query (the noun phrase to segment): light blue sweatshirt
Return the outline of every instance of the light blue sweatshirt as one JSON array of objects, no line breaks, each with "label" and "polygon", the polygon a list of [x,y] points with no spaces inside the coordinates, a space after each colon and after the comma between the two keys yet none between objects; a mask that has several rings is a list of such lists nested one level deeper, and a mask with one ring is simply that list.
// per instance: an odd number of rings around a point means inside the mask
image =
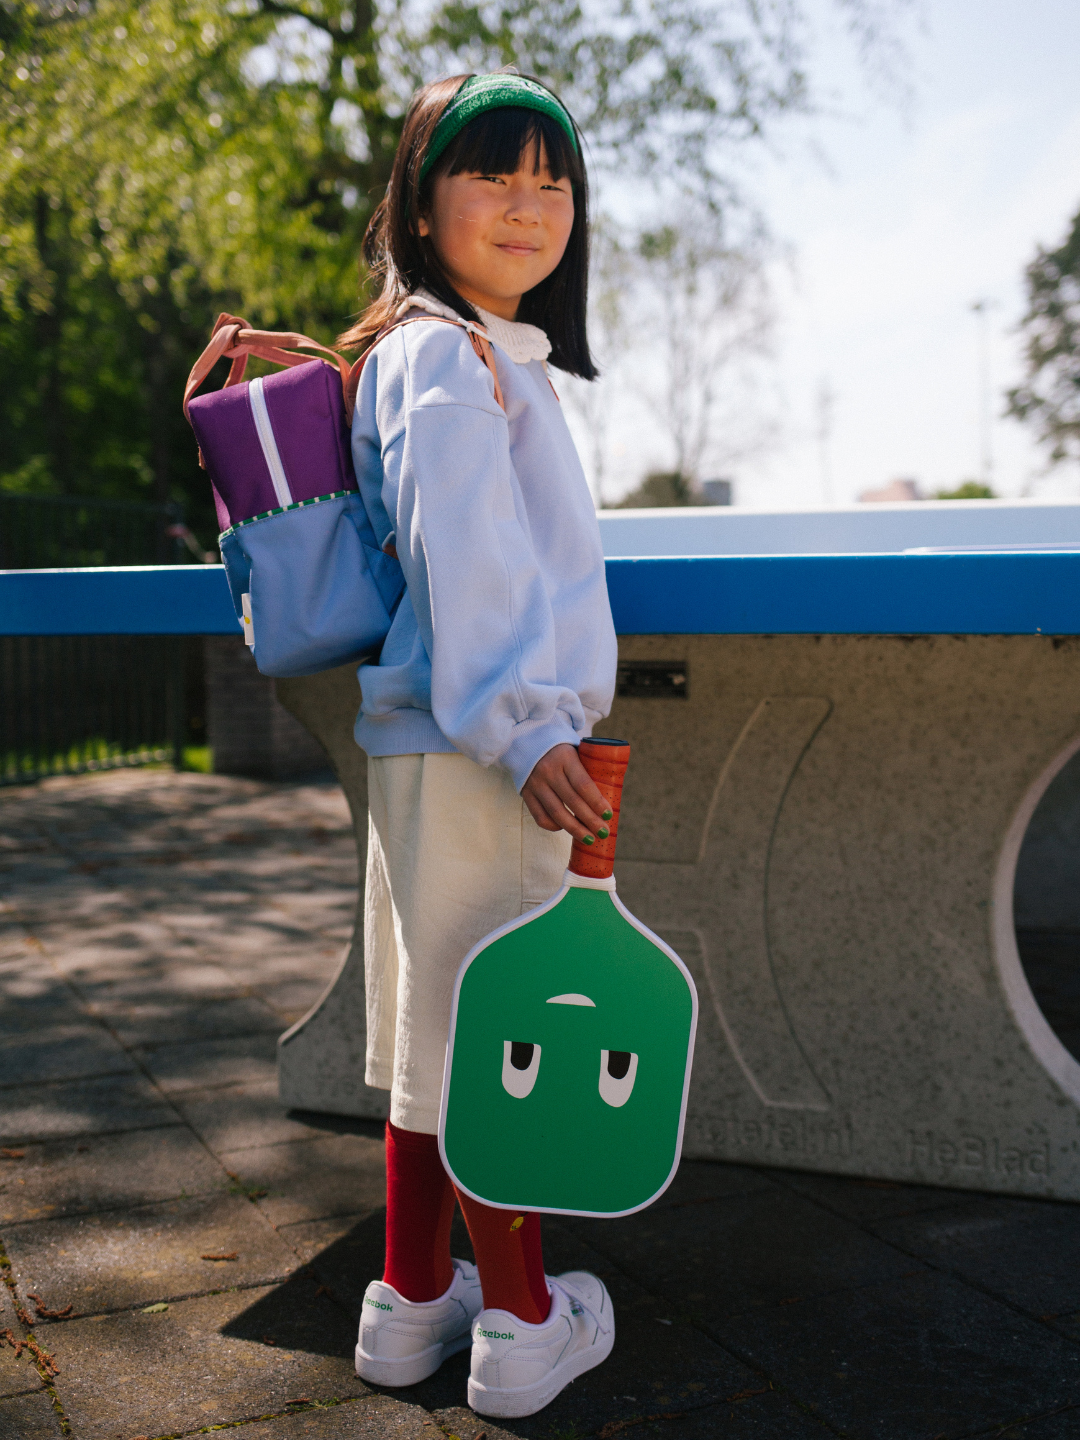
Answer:
[{"label": "light blue sweatshirt", "polygon": [[423,322],[402,327],[380,342],[363,369],[352,431],[353,457],[360,491],[381,546],[393,541],[408,584],[377,663],[359,668],[363,704],[355,728],[356,741],[370,755],[461,752],[484,766],[502,764],[520,790],[541,757],[559,743],[577,744],[610,709],[615,681],[616,647],[597,520],[579,458],[541,359],[516,364],[498,339],[511,346],[517,326],[489,325],[506,412],[495,401],[493,381],[462,326]]}]

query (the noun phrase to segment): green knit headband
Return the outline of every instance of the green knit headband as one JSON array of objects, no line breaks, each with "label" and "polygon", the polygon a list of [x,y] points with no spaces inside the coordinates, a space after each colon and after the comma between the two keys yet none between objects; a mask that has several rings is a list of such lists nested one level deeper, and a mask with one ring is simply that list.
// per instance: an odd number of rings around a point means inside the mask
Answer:
[{"label": "green knit headband", "polygon": [[573,123],[564,107],[546,88],[520,75],[497,73],[471,77],[466,80],[445,110],[436,126],[420,171],[421,183],[450,143],[468,123],[481,114],[499,108],[513,107],[533,109],[549,116],[561,126],[580,154],[580,147]]}]

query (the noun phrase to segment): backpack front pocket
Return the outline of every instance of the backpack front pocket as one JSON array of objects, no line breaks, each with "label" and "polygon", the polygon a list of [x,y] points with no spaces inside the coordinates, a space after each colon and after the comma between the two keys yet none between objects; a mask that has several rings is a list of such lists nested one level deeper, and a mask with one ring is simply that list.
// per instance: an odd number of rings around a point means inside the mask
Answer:
[{"label": "backpack front pocket", "polygon": [[250,617],[255,660],[261,673],[280,678],[304,676],[370,656],[380,648],[406,584],[398,561],[378,550],[359,494],[346,492],[299,503],[235,525],[221,537],[221,549],[238,618],[242,615],[242,594],[250,594]]}]

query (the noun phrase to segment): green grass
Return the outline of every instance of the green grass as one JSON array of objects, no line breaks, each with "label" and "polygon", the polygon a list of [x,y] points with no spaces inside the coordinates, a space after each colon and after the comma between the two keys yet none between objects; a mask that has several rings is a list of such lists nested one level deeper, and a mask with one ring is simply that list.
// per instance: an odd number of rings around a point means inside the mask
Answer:
[{"label": "green grass", "polygon": [[46,754],[16,750],[0,753],[0,784],[28,783],[42,776],[102,771],[123,766],[160,764],[169,756],[165,745],[139,747],[128,750],[101,737],[91,737],[66,749]]},{"label": "green grass", "polygon": [[[43,755],[27,751],[0,752],[0,786],[27,783],[43,776],[104,771],[129,765],[167,767],[171,762],[170,748],[165,745],[143,747],[126,751],[118,744],[99,737],[92,737],[65,750]],[[182,771],[208,774],[213,772],[213,752],[210,746],[185,746],[182,752]]]}]

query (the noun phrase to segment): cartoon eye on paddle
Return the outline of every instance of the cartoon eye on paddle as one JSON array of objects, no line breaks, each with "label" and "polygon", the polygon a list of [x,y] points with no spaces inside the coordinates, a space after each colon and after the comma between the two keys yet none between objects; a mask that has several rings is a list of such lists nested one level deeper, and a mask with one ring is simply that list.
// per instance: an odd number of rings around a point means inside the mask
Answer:
[{"label": "cartoon eye on paddle", "polygon": [[629,1052],[601,1050],[601,1061],[599,1077],[599,1092],[602,1099],[612,1108],[619,1108],[628,1101],[634,1086],[638,1064],[638,1054]]},{"label": "cartoon eye on paddle", "polygon": [[512,1097],[522,1099],[528,1096],[534,1087],[538,1072],[541,1054],[541,1045],[522,1042],[505,1041],[502,1071],[502,1083],[504,1088]]}]

